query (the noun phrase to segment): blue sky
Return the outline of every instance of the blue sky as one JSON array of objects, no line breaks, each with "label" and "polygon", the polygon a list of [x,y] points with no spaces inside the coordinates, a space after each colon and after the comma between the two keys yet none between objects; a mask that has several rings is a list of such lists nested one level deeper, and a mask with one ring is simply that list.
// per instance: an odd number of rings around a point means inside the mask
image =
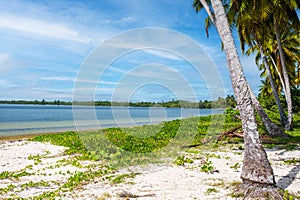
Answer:
[{"label": "blue sky", "polygon": [[[224,86],[224,95],[233,94],[229,77],[225,55],[221,50],[219,38],[214,28],[210,29],[210,38],[206,37],[203,21],[206,16],[204,11],[196,14],[192,7],[192,0],[179,0],[175,1],[165,0],[126,0],[122,1],[112,0],[91,0],[87,1],[73,0],[12,0],[0,2],[0,100],[22,99],[27,100],[72,100],[76,81],[81,68],[94,50],[104,42],[126,31],[138,28],[153,27],[171,29],[190,37],[201,45],[217,68],[222,78]],[[119,57],[108,66],[104,74],[98,74],[98,85],[93,94],[96,100],[137,101],[166,101],[174,99],[195,100],[210,100],[212,91],[206,84],[204,74],[197,75],[188,62],[171,52],[154,49],[147,50],[136,50]],[[254,91],[258,90],[260,83],[259,73],[252,57],[241,56],[241,60],[248,80]],[[172,89],[171,82],[176,89]]]}]

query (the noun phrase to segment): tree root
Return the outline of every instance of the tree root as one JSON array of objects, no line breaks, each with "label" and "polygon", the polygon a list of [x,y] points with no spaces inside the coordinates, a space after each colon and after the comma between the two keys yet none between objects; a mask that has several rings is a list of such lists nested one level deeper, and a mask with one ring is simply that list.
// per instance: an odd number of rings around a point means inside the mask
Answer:
[{"label": "tree root", "polygon": [[242,199],[249,200],[255,199],[276,200],[283,200],[283,196],[280,191],[280,190],[276,185],[272,185],[257,183],[251,181],[245,180],[243,182],[244,194],[244,198]]}]

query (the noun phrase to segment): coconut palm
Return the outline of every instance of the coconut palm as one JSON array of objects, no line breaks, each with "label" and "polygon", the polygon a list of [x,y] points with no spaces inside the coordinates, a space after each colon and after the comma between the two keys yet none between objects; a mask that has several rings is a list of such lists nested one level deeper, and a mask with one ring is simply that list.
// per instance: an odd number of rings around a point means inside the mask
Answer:
[{"label": "coconut palm", "polygon": [[271,0],[273,10],[272,11],[271,15],[273,20],[275,33],[278,46],[279,53],[285,85],[285,92],[288,110],[288,124],[285,128],[289,130],[292,129],[292,123],[293,119],[292,110],[292,102],[290,82],[289,75],[286,64],[286,60],[283,49],[281,39],[282,29],[289,25],[296,30],[299,30],[299,20],[296,11],[299,8],[300,4],[299,0],[288,0],[290,1],[282,0],[273,0],[272,2]]},{"label": "coconut palm", "polygon": [[256,3],[253,1],[249,2],[247,1],[243,1],[237,2],[236,0],[232,6],[230,10],[235,10],[236,14],[236,18],[234,22],[237,28],[239,36],[241,43],[241,47],[243,54],[245,49],[245,43],[251,48],[247,51],[247,55],[256,51],[257,51],[262,61],[262,65],[265,67],[267,76],[272,89],[279,112],[282,126],[285,127],[289,123],[284,113],[284,110],[281,104],[277,88],[275,82],[273,78],[269,64],[266,57],[264,44],[268,39],[270,35],[268,32],[269,27],[264,22],[268,16],[261,13],[260,7],[264,7],[264,10],[266,5],[263,4],[263,1]]},{"label": "coconut palm", "polygon": [[[263,109],[256,97],[252,91],[251,96],[254,107],[256,110],[266,128],[267,131],[271,136],[286,137],[288,136],[273,122],[272,122]],[[239,7],[235,5],[239,5],[237,0],[235,0],[233,4],[228,1],[224,5],[224,7],[227,12],[228,20],[231,28],[234,28],[236,25],[237,7]],[[209,17],[205,19],[206,32],[208,37],[208,30],[211,26],[213,23],[211,19],[213,17],[207,16]],[[200,1],[194,1],[194,6],[197,12],[202,8],[202,3],[200,7],[198,6]],[[244,51],[244,47],[245,41],[243,40],[247,38],[240,37],[242,50]],[[255,21],[251,16],[252,15],[248,15],[250,20],[250,22]],[[234,4],[236,7],[232,10]],[[243,10],[245,10],[245,6],[243,6]],[[252,41],[253,40],[249,40],[247,37],[248,41]],[[246,26],[244,27],[248,27],[250,26]],[[242,23],[239,24],[242,25]]]},{"label": "coconut palm", "polygon": [[204,8],[208,14],[211,20],[216,27],[223,44],[230,74],[232,85],[237,102],[240,111],[244,134],[244,147],[245,145],[243,166],[241,178],[243,179],[245,199],[265,197],[266,193],[272,196],[276,199],[282,199],[276,187],[272,168],[267,158],[266,152],[262,146],[259,135],[255,118],[255,113],[251,96],[250,88],[244,75],[242,67],[232,35],[227,17],[221,0],[210,0],[211,8],[206,0],[194,0],[194,7],[198,10]]},{"label": "coconut palm", "polygon": [[[270,72],[270,68],[267,64],[266,59],[265,52],[260,52],[264,55],[262,58],[267,71],[268,76],[278,107],[281,118],[281,123],[286,130],[290,130],[292,127],[292,105],[290,89],[290,78],[288,74],[288,70],[285,64],[286,63],[284,54],[282,48],[280,31],[286,30],[289,31],[298,30],[299,22],[296,11],[295,11],[298,6],[299,2],[293,0],[289,1],[283,1],[279,0],[269,1],[264,0],[260,1],[252,1],[237,0],[233,1],[229,10],[236,13],[233,21],[238,28],[238,31],[241,43],[242,50],[244,50],[245,43],[251,46],[255,43],[260,46],[258,51],[264,51],[266,41],[270,40],[273,37],[274,33],[270,30],[275,29],[276,33],[276,42],[277,40],[280,59],[280,65],[282,69],[282,79],[284,83],[283,86],[288,109],[288,121],[285,116],[277,94],[276,95],[275,85]],[[279,31],[278,24],[278,20],[283,27]],[[284,14],[280,13],[283,8],[285,9]]]},{"label": "coconut palm", "polygon": [[[297,87],[297,70],[299,66],[300,58],[300,53],[299,55],[300,49],[300,32],[297,31],[293,31],[285,30],[281,35],[282,46],[283,54],[285,58],[286,66],[287,72],[288,70],[289,79],[291,87]],[[272,52],[277,62],[277,66],[279,66],[279,72],[281,72],[281,77],[283,73],[282,74],[283,69],[281,64],[281,60],[279,56],[279,47],[278,45],[274,45],[273,52]]]},{"label": "coconut palm", "polygon": [[[280,93],[283,91],[286,98],[285,83],[282,79],[283,75],[282,71],[283,71],[279,54],[279,50],[278,45],[276,41],[275,35],[269,35],[268,39],[264,39],[264,46],[263,48],[258,44],[251,46],[247,52],[248,55],[252,53],[257,52],[256,57],[256,62],[260,67],[263,71],[261,75],[264,76],[268,76],[270,81],[263,82],[272,87],[275,98],[277,101],[277,105],[279,105],[279,99],[276,93]],[[297,66],[299,65],[300,57],[299,53],[300,49],[300,41],[299,32],[293,31],[293,29],[288,29],[287,26],[285,32],[281,35],[281,39],[283,42],[282,49],[283,47],[284,56],[287,64],[287,68],[290,82],[289,83],[292,87],[297,87],[298,79],[297,80],[298,73]],[[281,119],[282,120],[284,116],[282,108],[279,108]],[[287,119],[284,119],[283,128],[285,124],[289,128]],[[268,93],[268,91],[264,86],[262,92]],[[259,64],[259,59],[263,59],[264,61],[263,63]],[[264,50],[262,50],[266,49],[266,54]],[[274,84],[276,86],[274,89]]]}]

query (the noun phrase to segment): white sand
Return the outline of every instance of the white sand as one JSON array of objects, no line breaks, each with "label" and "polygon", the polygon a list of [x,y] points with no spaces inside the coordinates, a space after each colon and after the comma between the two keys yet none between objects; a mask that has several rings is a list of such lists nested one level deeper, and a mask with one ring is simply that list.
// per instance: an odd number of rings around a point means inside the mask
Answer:
[{"label": "white sand", "polygon": [[[110,182],[107,178],[104,182],[101,177],[81,185],[71,192],[66,191],[61,193],[60,199],[120,199],[119,194],[126,192],[140,196],[138,199],[160,200],[161,199],[237,199],[229,196],[232,191],[232,184],[236,182],[241,182],[240,178],[243,155],[241,150],[233,150],[229,152],[211,152],[209,159],[215,168],[215,173],[209,173],[201,172],[200,169],[204,162],[203,155],[191,154],[183,153],[186,157],[190,157],[195,162],[182,166],[178,166],[171,163],[165,166],[151,165],[144,167],[133,167],[129,169],[123,169],[105,176],[117,177],[119,175],[135,172],[139,172],[139,174],[132,178],[127,178],[121,183],[118,184]],[[92,164],[99,165],[99,163],[93,163],[89,161],[81,162],[81,166],[72,165],[70,162],[60,162],[64,159],[69,160],[73,158],[71,156],[62,154],[66,148],[43,143],[23,141],[17,141],[13,142],[2,142],[0,145],[0,173],[5,171],[17,173],[24,171],[32,174],[22,176],[18,179],[12,178],[0,179],[0,199],[19,196],[25,198],[37,196],[47,191],[55,191],[64,183],[66,183],[69,177],[76,172],[89,170],[87,166]],[[296,194],[300,195],[300,164],[286,164],[282,161],[300,157],[300,150],[287,151],[283,150],[274,149],[267,151],[270,162],[271,161],[278,186]],[[44,181],[48,185],[28,186],[31,180],[34,183]],[[10,184],[16,187],[5,192],[3,188],[8,188]],[[236,168],[232,167],[236,164]]]}]

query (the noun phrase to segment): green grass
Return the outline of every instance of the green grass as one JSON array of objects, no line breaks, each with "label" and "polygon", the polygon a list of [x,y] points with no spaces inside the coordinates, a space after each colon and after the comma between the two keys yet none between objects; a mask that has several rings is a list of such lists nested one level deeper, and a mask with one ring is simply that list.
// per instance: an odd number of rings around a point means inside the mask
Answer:
[{"label": "green grass", "polygon": [[37,136],[32,139],[33,141],[48,142],[49,142],[55,145],[64,146],[69,148],[67,152],[67,153],[71,154],[80,153],[85,153],[87,152],[85,147],[80,138],[78,133],[71,131],[70,132],[66,132],[55,134],[46,134]]},{"label": "green grass", "polygon": [[[180,156],[179,152],[182,151],[181,146],[197,144],[201,145],[197,147],[200,151],[206,149],[210,150],[229,143],[234,143],[241,144],[241,151],[243,148],[242,144],[243,140],[239,138],[225,138],[224,140],[217,142],[218,134],[224,131],[242,124],[240,120],[233,117],[236,113],[229,112],[224,115],[216,115],[197,117],[191,117],[186,119],[169,121],[154,125],[149,125],[127,128],[110,128],[92,131],[72,132],[67,132],[56,134],[49,134],[37,136],[32,139],[34,141],[49,142],[53,144],[68,147],[66,154],[72,154],[76,155],[76,160],[100,160],[113,167],[126,166],[137,164],[146,164],[150,162],[161,162],[166,158],[170,158],[174,160]],[[272,147],[282,145],[288,150],[294,150],[300,143],[300,116],[295,115],[294,122],[294,130],[287,132],[290,138],[269,138],[267,146]],[[258,131],[264,135],[264,129],[261,124]],[[258,121],[259,125],[262,122]]]},{"label": "green grass", "polygon": [[[66,154],[75,154],[78,160],[100,160],[116,167],[137,164],[146,164],[150,162],[159,162],[164,161],[164,158],[171,157],[175,158],[179,156],[179,151],[181,151],[181,146],[202,143],[210,150],[211,145],[216,145],[217,134],[228,128],[236,126],[240,122],[224,123],[224,115],[212,115],[214,116],[192,117],[186,119],[163,122],[157,125],[147,125],[129,128],[109,128],[95,131],[67,132],[56,134],[47,134],[34,137],[32,141],[49,142],[56,145],[68,147]],[[206,143],[205,140],[211,140],[210,143]]]},{"label": "green grass", "polygon": [[146,128],[147,129],[139,128],[124,129],[118,128],[112,128],[104,130],[104,132],[109,141],[121,149],[131,152],[136,153],[147,153],[156,151],[161,149],[167,145],[176,135],[180,126],[180,120],[174,120],[170,122],[165,122],[163,127],[155,134],[147,137],[140,137],[134,136],[133,132],[137,132],[138,129],[141,132],[145,132],[145,134],[141,134],[141,136],[146,136],[152,131],[149,127],[156,127],[154,126],[150,126]]},{"label": "green grass", "polygon": [[270,138],[267,140],[267,144],[264,144],[265,147],[272,148],[274,147],[281,148],[288,150],[288,151],[293,150],[300,147],[300,115],[294,115],[293,128],[293,130],[291,131],[286,131],[289,137],[287,138],[280,138],[282,137],[274,138]]}]

